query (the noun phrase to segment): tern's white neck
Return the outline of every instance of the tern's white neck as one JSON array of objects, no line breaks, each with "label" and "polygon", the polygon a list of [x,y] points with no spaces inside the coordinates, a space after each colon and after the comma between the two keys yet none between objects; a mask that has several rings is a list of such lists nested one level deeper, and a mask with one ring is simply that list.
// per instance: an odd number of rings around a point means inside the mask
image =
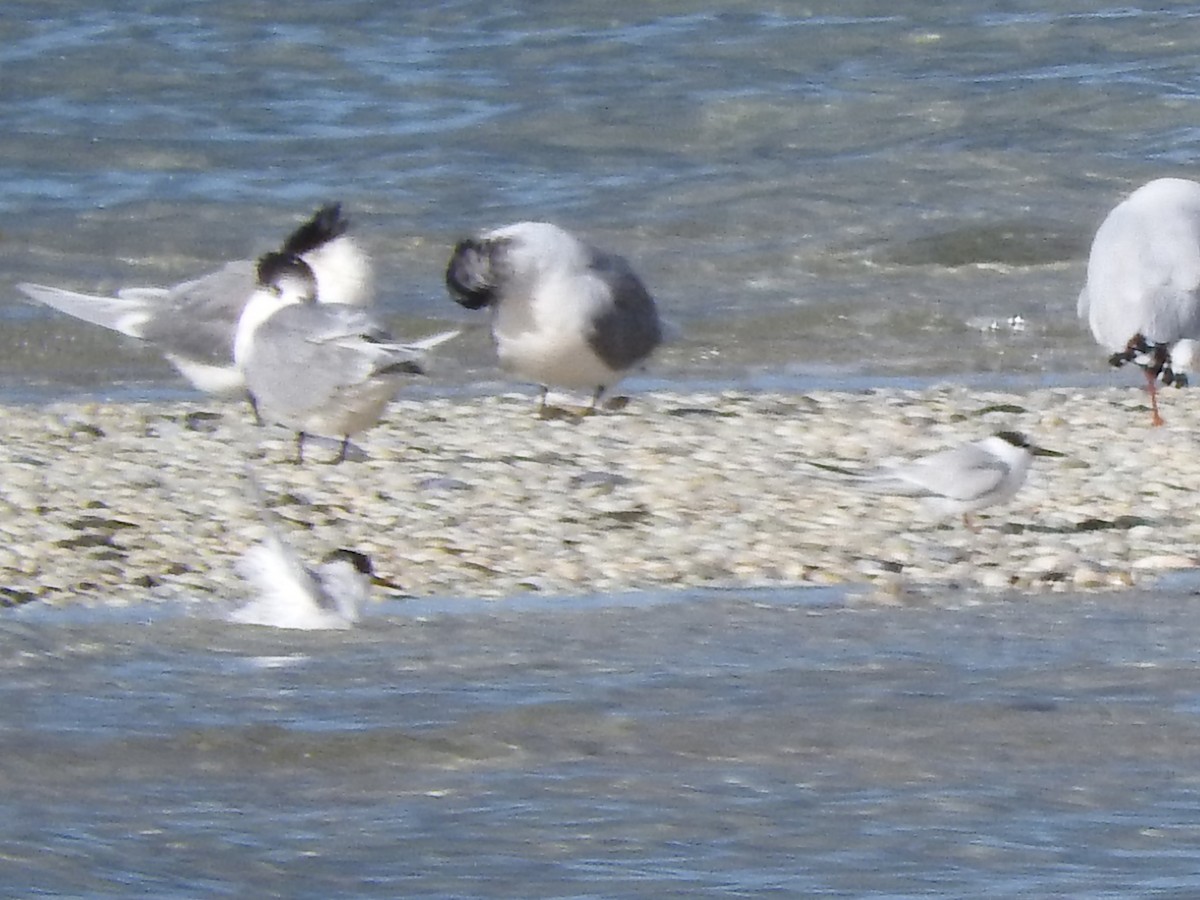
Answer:
[{"label": "tern's white neck", "polygon": [[260,286],[251,296],[242,311],[235,334],[233,353],[235,365],[240,367],[244,366],[249,357],[255,333],[273,315],[284,307],[302,302],[301,296],[294,292],[282,292],[269,288]]},{"label": "tern's white neck", "polygon": [[362,607],[368,598],[369,592],[368,578],[354,568],[348,561],[336,561],[322,564],[318,575],[327,598],[331,601],[337,614],[350,623],[357,622]]},{"label": "tern's white neck", "polygon": [[1032,455],[1028,447],[1017,446],[1001,437],[994,435],[985,439],[981,444],[989,453],[1005,462],[1013,472],[1024,472],[1032,461]]}]

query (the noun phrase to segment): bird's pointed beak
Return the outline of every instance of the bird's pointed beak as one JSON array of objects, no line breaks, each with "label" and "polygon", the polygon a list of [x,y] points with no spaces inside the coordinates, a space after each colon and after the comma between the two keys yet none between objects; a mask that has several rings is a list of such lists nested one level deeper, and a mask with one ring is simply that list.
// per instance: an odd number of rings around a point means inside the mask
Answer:
[{"label": "bird's pointed beak", "polygon": [[370,582],[373,586],[404,594],[405,590],[402,585],[388,578],[373,573],[370,577]]},{"label": "bird's pointed beak", "polygon": [[1067,454],[1046,448],[1034,446],[1030,448],[1031,454],[1035,456],[1064,458]]}]

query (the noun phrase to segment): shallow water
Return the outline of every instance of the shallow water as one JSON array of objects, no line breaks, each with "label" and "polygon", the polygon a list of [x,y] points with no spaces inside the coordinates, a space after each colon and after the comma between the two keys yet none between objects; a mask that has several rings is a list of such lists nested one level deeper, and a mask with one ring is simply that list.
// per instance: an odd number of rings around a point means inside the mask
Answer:
[{"label": "shallow water", "polygon": [[[656,364],[661,377],[765,372],[798,376],[1103,371],[1103,360],[1073,316],[1088,240],[1104,213],[1135,185],[1159,174],[1189,174],[1200,132],[1192,126],[1200,81],[1184,34],[1200,15],[1192,6],[1148,10],[1018,2],[997,9],[970,3],[765,4],[693,2],[493,5],[470,0],[437,4],[291,3],[261,9],[219,0],[196,7],[168,0],[148,8],[108,11],[83,2],[9,3],[0,14],[0,124],[7,138],[0,153],[1,385],[72,388],[179,383],[153,352],[21,303],[11,285],[26,279],[92,289],[177,281],[268,248],[319,201],[342,198],[380,265],[386,303],[406,332],[469,317],[446,298],[441,274],[454,240],[469,230],[529,218],[552,218],[632,257],[682,336]],[[453,346],[443,381],[494,376],[486,339],[477,333]]]},{"label": "shallow water", "polygon": [[[1073,313],[1091,231],[1126,191],[1155,175],[1192,174],[1199,79],[1190,34],[1200,9],[1077,8],[1065,3],[770,3],[441,4],[162,2],[115,10],[69,1],[5,3],[0,19],[0,392],[24,399],[90,393],[162,398],[188,389],[151,350],[20,302],[13,285],[26,280],[97,290],[179,281],[268,248],[320,201],[343,199],[380,268],[385,305],[405,333],[472,320],[445,297],[441,274],[454,240],[472,229],[529,218],[555,220],[631,257],[682,335],[659,357],[650,379],[693,384],[864,386],[951,376],[977,384],[1093,382],[1113,377]],[[194,609],[20,609],[0,614],[0,885],[11,895],[585,897],[820,893],[877,897],[1184,894],[1197,888],[1197,605],[1188,587],[1119,597],[1014,599],[948,609],[853,609],[831,594],[774,590],[574,601],[387,603],[353,633],[299,634],[231,626]],[[451,345],[431,390],[493,390],[499,382],[479,329]]]},{"label": "shallow water", "polygon": [[1200,692],[1194,643],[1200,609],[1190,593],[1163,591],[1150,602],[1114,597],[999,600],[949,609],[853,608],[829,592],[724,591],[572,602],[382,604],[356,632],[296,633],[227,624],[166,608],[83,612],[12,611],[0,631],[6,725],[0,735],[2,885],[9,891],[75,896],[304,896],[585,897],[834,893],[855,896],[1126,896],[1196,888],[1198,865],[1194,748],[1200,736]]}]

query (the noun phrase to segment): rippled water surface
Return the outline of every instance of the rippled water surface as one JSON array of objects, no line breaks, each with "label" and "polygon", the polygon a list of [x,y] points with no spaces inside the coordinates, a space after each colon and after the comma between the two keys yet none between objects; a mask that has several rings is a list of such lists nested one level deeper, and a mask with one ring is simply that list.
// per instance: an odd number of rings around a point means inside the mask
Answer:
[{"label": "rippled water surface", "polygon": [[356,632],[288,633],[163,611],[69,613],[23,608],[8,615],[0,635],[4,727],[0,734],[0,885],[12,893],[96,896],[661,897],[837,894],[851,896],[1143,896],[1198,887],[1200,678],[1194,646],[1200,615],[1194,596],[1163,591],[1150,604],[1122,598],[995,601],[956,609],[853,609],[827,593],[729,592],[591,602],[384,604]]},{"label": "rippled water surface", "polygon": [[[264,6],[215,0],[204,4],[161,2],[108,11],[86,3],[8,3],[0,14],[0,211],[4,215],[0,301],[7,345],[0,366],[5,385],[78,385],[179,383],[152,352],[20,303],[11,285],[27,279],[92,289],[180,280],[268,247],[321,200],[342,198],[380,264],[387,303],[404,328],[463,315],[445,296],[441,275],[453,240],[472,229],[528,218],[556,220],[632,257],[682,335],[657,363],[660,376],[787,374],[1087,373],[1104,367],[1073,315],[1087,243],[1101,216],[1133,186],[1159,174],[1192,174],[1200,81],[1188,35],[1200,18],[1200,7],[1184,4],[1160,10],[1047,3],[639,3],[403,4],[301,2]],[[493,377],[485,339],[478,334],[458,344],[446,379]]]},{"label": "rippled water surface", "polygon": [[[1191,175],[1200,138],[1194,4],[1154,8],[1044,3],[583,3],[153,2],[115,5],[11,1],[0,7],[0,381],[5,396],[111,392],[155,396],[187,389],[151,350],[22,303],[13,285],[26,280],[93,290],[178,281],[269,248],[320,201],[342,199],[378,263],[387,310],[405,332],[469,318],[446,298],[441,277],[452,243],[467,230],[523,219],[553,219],[631,257],[681,334],[652,372],[666,382],[873,384],[890,377],[1053,380],[1113,377],[1073,314],[1090,235],[1106,211],[1134,186],[1159,174]],[[771,591],[549,603],[387,603],[352,633],[300,634],[231,626],[210,610],[6,610],[0,620],[0,893],[16,896],[551,897],[780,896],[1189,896],[1199,873],[1197,604],[1183,589],[1119,597],[995,601],[953,609],[853,609],[834,595]],[[485,337],[477,330],[453,344],[433,390],[496,382]]]}]

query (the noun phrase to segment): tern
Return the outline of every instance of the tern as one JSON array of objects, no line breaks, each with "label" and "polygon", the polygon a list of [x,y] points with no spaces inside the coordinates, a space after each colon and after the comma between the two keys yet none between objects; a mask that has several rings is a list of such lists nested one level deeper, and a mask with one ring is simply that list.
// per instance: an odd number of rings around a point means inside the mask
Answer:
[{"label": "tern", "polygon": [[340,451],[334,462],[342,462],[346,457],[350,437],[375,425],[407,376],[424,373],[419,361],[427,350],[459,334],[455,329],[409,343],[396,343],[369,312],[354,306],[317,302],[319,285],[312,269],[300,256],[275,251],[261,257],[258,266],[259,286],[245,307],[236,329],[233,356],[242,372],[255,409],[263,420],[290,428],[297,433],[297,462],[303,462],[304,440],[309,433],[341,438]]},{"label": "tern", "polygon": [[1024,484],[1034,456],[1062,457],[1061,453],[1032,445],[1024,434],[1012,431],[1001,431],[987,438],[911,460],[888,462],[866,472],[853,472],[838,467],[814,463],[819,468],[850,477],[856,485],[869,492],[919,497],[939,516],[961,514],[966,528],[978,530],[969,516],[972,512],[1010,500]]},{"label": "tern", "polygon": [[[199,391],[221,395],[239,395],[245,391],[243,375],[233,361],[234,334],[241,312],[256,288],[256,269],[254,260],[238,260],[197,279],[166,288],[124,288],[114,296],[94,295],[31,283],[17,285],[27,297],[76,318],[151,343]],[[370,304],[373,294],[373,276],[369,257],[347,232],[349,223],[335,202],[322,207],[287,237],[282,250],[303,259],[314,273],[321,301],[356,306]]]},{"label": "tern", "polygon": [[401,591],[398,585],[375,574],[369,558],[360,552],[344,549],[333,551],[315,568],[307,567],[277,527],[278,519],[266,505],[263,490],[248,472],[251,493],[268,532],[263,542],[253,546],[239,559],[235,567],[238,573],[255,590],[252,599],[228,616],[234,622],[304,630],[331,629],[349,629],[358,621],[362,607],[368,599],[372,585]]}]

